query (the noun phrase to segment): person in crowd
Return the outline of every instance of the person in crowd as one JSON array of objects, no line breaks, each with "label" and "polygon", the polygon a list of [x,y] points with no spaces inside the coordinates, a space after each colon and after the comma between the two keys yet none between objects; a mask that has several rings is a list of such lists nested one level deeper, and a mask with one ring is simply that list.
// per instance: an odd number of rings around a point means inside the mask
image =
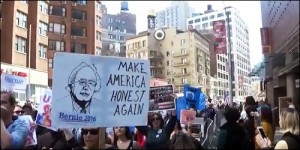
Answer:
[{"label": "person in crowd", "polygon": [[209,104],[207,109],[206,110],[207,118],[210,118],[211,120],[215,120],[214,119],[216,112],[214,108],[213,109],[213,104]]},{"label": "person in crowd", "polygon": [[120,149],[128,150],[133,149],[140,149],[140,147],[137,142],[133,140],[132,135],[130,132],[130,131],[129,127],[115,127],[113,128],[114,132],[113,141],[113,146],[118,147]]},{"label": "person in crowd", "polygon": [[16,116],[20,116],[24,114],[24,112],[21,106],[19,105],[15,105],[14,112],[14,114],[12,115]]},{"label": "person in crowd", "polygon": [[290,99],[286,102],[288,103],[288,108],[296,109],[295,108],[295,107],[293,103],[292,99]]},{"label": "person in crowd", "polygon": [[37,136],[37,144],[36,148],[39,149],[51,149],[49,148],[56,149],[70,149],[77,146],[78,145],[75,141],[75,138],[71,132],[67,129],[63,129],[56,131],[51,130],[43,127],[40,128],[44,128],[44,133],[40,135]]},{"label": "person in crowd", "polygon": [[247,140],[246,138],[247,136],[245,131],[237,122],[240,117],[240,114],[237,108],[231,107],[227,109],[226,108],[224,115],[227,122],[223,125],[220,128],[218,139],[217,149],[237,149],[241,150],[245,148],[248,145],[246,144]]},{"label": "person in crowd", "polygon": [[255,115],[257,112],[256,106],[254,105],[247,105],[245,109],[247,116],[247,120],[244,121],[243,127],[246,129],[247,133],[250,137],[250,143],[248,149],[250,150],[254,150],[255,148],[256,143],[255,145],[256,128],[255,119]]},{"label": "person in crowd", "polygon": [[272,145],[274,141],[275,131],[273,124],[273,120],[272,109],[269,107],[262,105],[264,106],[261,106],[260,110],[261,116],[260,114],[261,120],[261,125],[264,131],[271,142]]},{"label": "person in crowd", "polygon": [[[198,149],[199,144],[195,143],[192,137],[187,135],[187,134],[180,131],[181,132],[176,133],[171,139],[170,145],[170,149]],[[201,143],[200,145],[200,150],[201,148]],[[199,141],[198,143],[200,143]]]},{"label": "person in crowd", "polygon": [[215,119],[216,123],[216,126],[219,127],[220,127],[226,123],[226,120],[224,116],[225,110],[225,105],[223,104],[221,104],[219,108],[219,111],[216,112],[216,121]]},{"label": "person in crowd", "polygon": [[32,116],[32,119],[35,120],[34,115],[33,117],[34,113],[33,115],[34,112],[32,106],[32,104],[30,103],[25,103],[22,108],[24,112],[24,115],[28,115]]},{"label": "person in crowd", "polygon": [[155,113],[151,116],[151,120],[150,127],[148,126],[137,126],[138,131],[142,133],[142,134],[146,136],[146,141],[144,147],[146,149],[168,149],[168,144],[170,140],[170,136],[175,126],[177,118],[176,116],[176,112],[172,111],[172,116],[166,125],[164,127],[164,121],[161,114],[159,113]]},{"label": "person in crowd", "polygon": [[278,141],[275,147],[275,149],[298,149],[300,148],[299,144],[300,140],[299,129],[299,116],[296,110],[292,108],[287,108],[283,110],[282,110],[279,117],[279,124],[282,131],[284,133],[281,139],[281,140]]},{"label": "person in crowd", "polygon": [[21,149],[25,147],[27,137],[30,133],[30,130],[28,126],[16,116],[13,115],[13,114],[15,107],[16,101],[12,94],[8,92],[3,91],[2,93],[1,91],[1,148],[4,149]]},{"label": "person in crowd", "polygon": [[143,148],[146,140],[146,137],[140,132],[135,128],[135,133],[136,141],[137,141],[141,148]]},{"label": "person in crowd", "polygon": [[[80,146],[73,148],[73,150],[77,150],[92,149],[99,149],[99,128],[83,128],[81,129],[82,141],[81,146]],[[112,146],[114,145],[106,144],[105,142],[105,149],[116,150],[119,148]]]},{"label": "person in crowd", "polygon": [[177,133],[183,130],[181,126],[181,124],[179,120],[176,120],[176,124],[172,133],[170,137],[171,138]]}]

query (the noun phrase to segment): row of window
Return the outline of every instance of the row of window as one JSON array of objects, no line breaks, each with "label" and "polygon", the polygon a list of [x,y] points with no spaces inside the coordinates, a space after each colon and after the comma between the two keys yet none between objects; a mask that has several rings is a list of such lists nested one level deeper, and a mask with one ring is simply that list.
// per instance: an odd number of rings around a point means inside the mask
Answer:
[{"label": "row of window", "polygon": [[[200,18],[196,18],[198,19],[188,21],[188,25],[189,24],[197,23],[202,21],[206,21],[210,19],[214,19],[215,17],[215,15],[210,15],[208,18],[208,16]],[[224,15],[224,13],[219,13],[218,15],[217,13],[217,18],[223,17]],[[227,13],[231,14],[230,10],[229,12],[228,10]]]},{"label": "row of window", "polygon": [[[26,53],[27,53],[27,41],[26,39],[19,36],[16,36],[15,43],[15,48],[17,52]],[[39,57],[42,58],[47,58],[47,46],[42,44],[39,44]]]}]

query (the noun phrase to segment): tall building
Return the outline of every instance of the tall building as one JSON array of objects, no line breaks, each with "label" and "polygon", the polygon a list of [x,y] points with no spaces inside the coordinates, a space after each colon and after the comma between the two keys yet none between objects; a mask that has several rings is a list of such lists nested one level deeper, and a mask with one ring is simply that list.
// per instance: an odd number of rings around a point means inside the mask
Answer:
[{"label": "tall building", "polygon": [[176,30],[176,28],[166,28],[159,30],[151,30],[139,33],[137,36],[131,37],[126,40],[126,57],[129,58],[150,59],[150,65],[151,74],[152,78],[157,78],[166,79],[169,84],[173,84],[177,88],[182,89],[184,84],[189,84],[193,86],[197,86],[202,88],[202,91],[208,94],[210,93],[210,80],[209,76],[210,72],[209,63],[210,63],[209,50],[209,40],[197,31],[193,29],[186,31]]},{"label": "tall building", "polygon": [[195,11],[195,9],[191,7],[189,7],[188,2],[184,1],[172,1],[171,4],[171,6],[165,9],[156,13],[156,26],[157,28],[168,27],[174,27],[181,30],[185,30],[187,29],[186,20],[188,18],[192,16],[192,15]]},{"label": "tall building", "polygon": [[102,26],[103,30],[102,39],[102,55],[111,56],[118,56],[125,57],[125,38],[128,36],[136,35],[136,16],[135,14],[131,14],[129,11],[128,3],[123,1],[121,5],[120,13],[116,14],[108,14],[105,5],[102,5],[102,11],[103,15],[102,20]]},{"label": "tall building", "polygon": [[[233,64],[232,66],[233,68],[233,97],[234,101],[243,101],[245,97],[249,94],[250,85],[251,79],[247,76],[251,70],[250,65],[250,59],[249,40],[248,27],[246,23],[242,20],[239,14],[238,10],[232,7],[227,7],[226,10],[229,14],[229,21],[231,32],[230,31],[231,43],[231,48]],[[214,11],[210,5],[209,5],[207,10],[204,13],[187,19],[187,24],[192,26],[198,30],[211,30],[213,27],[213,21],[226,20],[225,10]],[[227,89],[229,83],[228,66],[228,56],[224,54],[217,54],[216,58],[217,60],[217,74],[216,74],[221,86]],[[226,93],[221,91],[220,95],[224,95]],[[227,51],[229,47],[228,39],[227,42]],[[227,29],[227,23],[226,26]],[[228,90],[225,91],[228,92]]]},{"label": "tall building", "polygon": [[[45,89],[48,85],[48,76],[47,71],[48,67],[47,58],[47,51],[48,39],[47,34],[48,16],[47,12],[48,6],[48,2],[44,1],[4,1],[0,3],[2,4],[1,13],[1,73],[13,74],[18,76],[27,77],[27,90],[31,89],[31,95],[26,95],[26,91],[15,91],[14,94],[18,100],[23,101],[32,96],[38,97],[38,94]],[[29,33],[31,24],[31,33]]]},{"label": "tall building", "polygon": [[[270,103],[274,107],[278,107],[278,97],[288,97],[292,98],[294,104],[297,110],[299,111],[299,68],[299,1],[261,1],[262,24],[263,28],[269,28],[271,33],[269,37],[264,37],[271,40],[270,47],[270,52],[266,52],[264,55],[265,61],[265,84],[266,96]],[[277,118],[278,120],[278,114],[276,114]]]},{"label": "tall building", "polygon": [[101,1],[89,1],[82,0],[78,1],[49,1],[49,10],[45,10],[45,12],[49,12],[49,27],[48,36],[49,40],[48,47],[48,63],[49,71],[48,69],[49,77],[49,85],[52,86],[53,64],[53,59],[55,52],[60,51],[75,53],[80,53],[97,55],[101,55],[102,43],[101,36],[102,32],[101,21],[102,17],[101,8]]}]

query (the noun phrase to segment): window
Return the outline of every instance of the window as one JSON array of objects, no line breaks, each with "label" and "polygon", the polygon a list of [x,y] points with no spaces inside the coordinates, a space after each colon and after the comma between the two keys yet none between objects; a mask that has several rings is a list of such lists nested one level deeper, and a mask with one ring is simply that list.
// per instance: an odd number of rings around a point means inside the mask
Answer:
[{"label": "window", "polygon": [[51,58],[49,59],[48,60],[48,66],[49,68],[53,68],[53,59]]},{"label": "window", "polygon": [[188,24],[193,24],[193,20],[189,21],[188,20]]},{"label": "window", "polygon": [[186,49],[184,48],[182,49],[181,50],[181,54],[186,54]]},{"label": "window", "polygon": [[18,52],[26,53],[26,39],[18,36],[16,36],[16,40],[15,47]]},{"label": "window", "polygon": [[214,19],[214,15],[212,15],[211,14],[210,19]]},{"label": "window", "polygon": [[86,28],[82,27],[71,27],[71,35],[76,36],[81,36],[86,37]]},{"label": "window", "polygon": [[101,22],[102,18],[100,16],[96,16],[96,25],[100,27],[101,27]]},{"label": "window", "polygon": [[197,23],[201,21],[200,18],[198,19],[197,20],[196,18],[195,23]]},{"label": "window", "polygon": [[[28,1],[26,0],[21,0],[20,2],[27,4],[28,4]],[[2,1],[1,2],[2,4]]]},{"label": "window", "polygon": [[39,45],[39,57],[42,58],[47,58],[47,46],[40,44]]},{"label": "window", "polygon": [[74,43],[72,43],[71,52],[76,53],[86,53],[86,46],[87,48],[86,44]]},{"label": "window", "polygon": [[217,17],[221,17],[225,15],[223,13],[219,13],[218,15],[217,13]]},{"label": "window", "polygon": [[39,34],[45,36],[47,35],[47,31],[48,25],[45,23],[40,21],[39,24]]},{"label": "window", "polygon": [[53,23],[49,23],[49,32],[51,32],[65,34],[65,25],[63,24]]},{"label": "window", "polygon": [[182,39],[181,41],[181,45],[182,47],[185,43],[186,42],[185,39]]},{"label": "window", "polygon": [[95,55],[100,56],[101,56],[101,48],[100,47],[96,47]]},{"label": "window", "polygon": [[186,78],[182,78],[182,84],[183,84],[187,83],[187,79]]},{"label": "window", "polygon": [[73,2],[81,5],[87,5],[87,1],[85,0],[73,0]]},{"label": "window", "polygon": [[182,64],[185,64],[186,62],[186,58],[182,58],[181,62],[182,60]]},{"label": "window", "polygon": [[146,40],[143,40],[142,43],[142,47],[146,47]]},{"label": "window", "polygon": [[202,17],[202,21],[204,21],[208,20],[208,17],[204,17],[203,19]]},{"label": "window", "polygon": [[125,28],[123,32],[126,33],[127,33],[126,29]]},{"label": "window", "polygon": [[97,41],[101,41],[101,32],[97,31],[96,34],[96,39]]},{"label": "window", "polygon": [[48,14],[48,4],[44,1],[39,1],[39,8],[42,13],[47,14]]},{"label": "window", "polygon": [[27,15],[24,13],[20,11],[17,11],[16,18],[16,24],[21,27],[26,28],[27,28]]},{"label": "window", "polygon": [[65,43],[62,41],[57,41],[49,40],[48,45],[48,49],[51,50],[60,51],[64,51],[65,47]]},{"label": "window", "polygon": [[65,17],[66,15],[66,9],[64,7],[56,6],[50,6],[49,13],[49,15],[61,16]]},{"label": "window", "polygon": [[87,13],[88,12],[84,11],[73,9],[72,12],[72,18],[75,19],[83,20],[87,20]]}]

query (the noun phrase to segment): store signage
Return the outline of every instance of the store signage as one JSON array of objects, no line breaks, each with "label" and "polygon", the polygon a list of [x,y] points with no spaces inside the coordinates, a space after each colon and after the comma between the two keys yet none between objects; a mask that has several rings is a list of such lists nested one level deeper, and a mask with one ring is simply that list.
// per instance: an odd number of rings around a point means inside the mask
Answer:
[{"label": "store signage", "polygon": [[1,74],[4,73],[13,75],[23,77],[27,77],[27,73],[23,72],[10,69],[1,69]]}]

